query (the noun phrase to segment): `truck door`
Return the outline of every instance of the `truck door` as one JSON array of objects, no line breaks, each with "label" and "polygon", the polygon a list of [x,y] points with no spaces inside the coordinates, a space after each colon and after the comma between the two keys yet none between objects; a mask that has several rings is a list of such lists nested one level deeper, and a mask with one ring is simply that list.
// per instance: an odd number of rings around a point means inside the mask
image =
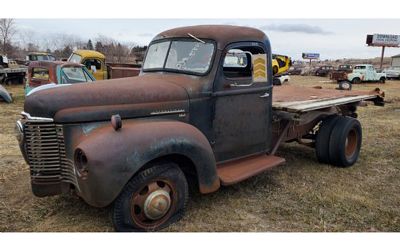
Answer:
[{"label": "truck door", "polygon": [[374,67],[370,65],[370,66],[367,67],[367,75],[368,79],[366,80],[370,81],[374,81],[378,80],[377,74],[375,69]]},{"label": "truck door", "polygon": [[[231,45],[223,52],[214,84],[214,109],[213,130],[214,138],[213,147],[217,161],[223,161],[269,151],[270,146],[271,130],[272,94],[272,64],[271,55],[266,54],[263,44],[249,42],[244,43],[238,43]],[[265,80],[261,81],[254,81],[253,75],[253,68],[259,71],[254,71],[260,73],[264,72],[265,76]],[[260,64],[252,65],[252,59],[255,55],[264,56],[264,61]]]},{"label": "truck door", "polygon": [[86,59],[82,62],[90,72],[95,78],[97,80],[101,80],[106,79],[108,78],[103,78],[107,75],[105,73],[104,75],[105,67],[104,63],[100,60],[96,58],[89,58],[87,59]]}]

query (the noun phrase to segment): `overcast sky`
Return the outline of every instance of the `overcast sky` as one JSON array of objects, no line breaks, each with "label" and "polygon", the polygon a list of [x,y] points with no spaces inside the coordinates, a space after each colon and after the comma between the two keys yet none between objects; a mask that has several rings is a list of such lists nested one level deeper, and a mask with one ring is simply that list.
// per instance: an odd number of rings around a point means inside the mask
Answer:
[{"label": "overcast sky", "polygon": [[[199,19],[16,19],[17,29],[34,31],[39,36],[45,36],[49,33],[65,33],[79,36],[83,39],[93,39],[100,34],[108,36],[120,41],[134,42],[144,46],[158,33],[164,30],[181,26],[204,24],[226,24],[256,27],[262,29],[268,36],[271,42],[273,53],[288,55],[295,59],[301,59],[301,52],[315,52],[321,54],[321,59],[356,58],[371,58],[380,56],[381,49],[376,47],[367,47],[365,43],[367,34],[379,33],[400,35],[400,19],[314,19]],[[392,56],[400,53],[400,48],[387,48],[384,56]]]}]

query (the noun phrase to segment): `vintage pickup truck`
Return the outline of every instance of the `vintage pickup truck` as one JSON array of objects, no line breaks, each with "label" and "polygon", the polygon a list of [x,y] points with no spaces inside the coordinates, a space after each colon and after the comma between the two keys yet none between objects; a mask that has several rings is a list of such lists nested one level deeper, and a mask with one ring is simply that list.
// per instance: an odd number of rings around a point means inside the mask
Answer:
[{"label": "vintage pickup truck", "polygon": [[91,50],[77,50],[72,53],[68,59],[69,62],[80,63],[86,66],[88,70],[92,73],[96,80],[111,79],[136,76],[140,73],[140,69],[141,65],[137,64],[132,64],[114,63],[106,62],[106,58],[105,55],[97,51]]},{"label": "vintage pickup truck", "polygon": [[[43,90],[27,97],[21,119],[16,123],[17,137],[23,155],[29,165],[32,190],[36,196],[49,196],[73,191],[89,204],[98,207],[112,206],[112,219],[116,231],[158,231],[183,217],[189,194],[189,186],[203,194],[215,192],[222,186],[232,185],[285,162],[284,158],[275,155],[281,143],[295,141],[315,148],[317,158],[320,162],[347,168],[358,160],[362,138],[361,124],[357,119],[357,106],[364,101],[370,101],[382,106],[383,100],[379,91],[343,91],[286,85],[273,87],[272,54],[269,39],[261,30],[247,27],[216,25],[204,25],[178,28],[162,32],[153,39],[148,48],[140,76],[103,81],[93,84],[72,85],[61,89]],[[237,60],[231,59],[236,54]]]},{"label": "vintage pickup truck", "polygon": [[374,69],[373,65],[367,64],[358,64],[360,65],[355,65],[352,71],[351,72],[341,71],[336,71],[332,73],[330,79],[335,80],[339,83],[344,81],[349,82],[353,84],[358,84],[362,82],[378,82],[385,83],[386,78],[386,74],[384,73],[379,73]]}]

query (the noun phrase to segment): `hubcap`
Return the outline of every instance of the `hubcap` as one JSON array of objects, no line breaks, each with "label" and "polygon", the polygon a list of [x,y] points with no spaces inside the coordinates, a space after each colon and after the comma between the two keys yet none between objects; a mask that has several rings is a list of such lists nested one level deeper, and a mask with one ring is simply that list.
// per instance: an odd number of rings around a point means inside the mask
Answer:
[{"label": "hubcap", "polygon": [[357,150],[357,134],[355,130],[353,128],[349,133],[346,139],[345,144],[345,154],[347,158],[349,158],[353,156]]},{"label": "hubcap", "polygon": [[163,223],[169,218],[173,212],[176,205],[177,198],[177,194],[174,188],[175,186],[170,181],[163,179],[158,179],[147,183],[139,190],[132,195],[131,202],[131,215],[134,222],[139,226],[145,229],[149,229],[154,228]]},{"label": "hubcap", "polygon": [[165,215],[168,211],[170,207],[171,203],[171,199],[169,193],[162,189],[160,189],[151,193],[146,199],[144,205],[144,212],[146,217],[152,220],[156,220],[159,219]]}]

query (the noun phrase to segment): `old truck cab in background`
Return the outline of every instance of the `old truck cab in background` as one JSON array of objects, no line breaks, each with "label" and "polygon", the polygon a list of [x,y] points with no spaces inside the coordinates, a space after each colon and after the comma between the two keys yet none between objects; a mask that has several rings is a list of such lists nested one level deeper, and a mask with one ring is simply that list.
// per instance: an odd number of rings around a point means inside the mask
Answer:
[{"label": "old truck cab in background", "polygon": [[77,50],[72,53],[67,61],[84,64],[87,68],[97,80],[113,79],[118,78],[137,76],[140,72],[140,65],[136,64],[120,63],[112,63],[106,62],[106,58],[104,54],[94,50]]}]

